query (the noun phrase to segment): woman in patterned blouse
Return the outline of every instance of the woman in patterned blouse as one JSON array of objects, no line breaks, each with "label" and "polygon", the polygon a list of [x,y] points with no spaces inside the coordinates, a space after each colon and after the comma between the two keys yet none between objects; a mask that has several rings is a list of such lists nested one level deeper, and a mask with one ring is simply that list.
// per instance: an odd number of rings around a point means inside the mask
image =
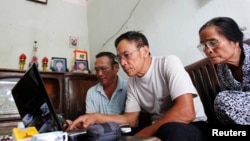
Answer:
[{"label": "woman in patterned blouse", "polygon": [[206,55],[216,66],[219,80],[221,86],[221,90],[216,97],[214,102],[214,106],[216,114],[221,123],[225,124],[229,124],[250,125],[250,46],[243,42],[243,34],[237,23],[233,19],[229,17],[217,17],[210,20],[201,27],[199,31],[200,41],[198,48],[203,51]]}]

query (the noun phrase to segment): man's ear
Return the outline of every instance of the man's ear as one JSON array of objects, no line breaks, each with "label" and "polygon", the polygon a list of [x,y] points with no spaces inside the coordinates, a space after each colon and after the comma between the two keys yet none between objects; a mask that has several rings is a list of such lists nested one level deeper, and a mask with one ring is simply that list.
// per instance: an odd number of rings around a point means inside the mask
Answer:
[{"label": "man's ear", "polygon": [[119,64],[117,62],[115,65],[114,63],[113,69],[114,67],[114,71],[115,69],[118,73],[119,69]]},{"label": "man's ear", "polygon": [[148,56],[150,53],[149,47],[145,45],[143,48],[140,49],[143,49],[144,53],[144,56]]}]

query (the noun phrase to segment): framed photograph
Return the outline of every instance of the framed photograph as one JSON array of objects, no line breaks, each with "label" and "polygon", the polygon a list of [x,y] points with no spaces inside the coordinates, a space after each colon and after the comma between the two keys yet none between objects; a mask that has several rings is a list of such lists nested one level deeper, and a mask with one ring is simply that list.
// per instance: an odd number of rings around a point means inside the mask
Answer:
[{"label": "framed photograph", "polygon": [[40,3],[47,4],[47,0],[29,0],[27,1],[32,1]]},{"label": "framed photograph", "polygon": [[75,69],[76,71],[80,71],[83,72],[88,73],[89,68],[88,65],[88,61],[86,60],[76,60],[75,63]]},{"label": "framed photograph", "polygon": [[52,57],[51,63],[52,61],[51,67],[52,71],[59,72],[66,72],[67,70],[67,59],[66,58]]},{"label": "framed photograph", "polygon": [[78,48],[79,37],[78,39],[78,37],[70,36],[69,43],[70,43],[70,47],[73,48]]},{"label": "framed photograph", "polygon": [[77,49],[75,50],[74,51],[74,60],[88,60],[88,56],[87,51],[78,49]]}]

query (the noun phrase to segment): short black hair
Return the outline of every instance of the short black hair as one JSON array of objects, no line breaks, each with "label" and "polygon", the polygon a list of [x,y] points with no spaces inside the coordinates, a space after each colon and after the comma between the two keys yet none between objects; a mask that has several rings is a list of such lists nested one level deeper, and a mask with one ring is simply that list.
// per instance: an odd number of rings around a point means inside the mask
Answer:
[{"label": "short black hair", "polygon": [[120,41],[124,39],[129,41],[133,41],[133,42],[137,43],[137,47],[141,47],[146,45],[149,46],[148,40],[147,40],[146,36],[139,31],[129,31],[125,33],[124,33],[118,37],[115,41],[115,47],[117,48],[118,45]]},{"label": "short black hair", "polygon": [[235,42],[239,42],[240,47],[244,46],[243,45],[243,36],[244,36],[241,30],[238,25],[232,18],[228,17],[215,17],[207,22],[200,28],[199,33],[205,28],[211,26],[216,26],[218,28],[218,32],[222,35],[223,35],[229,40]]},{"label": "short black hair", "polygon": [[105,52],[101,52],[96,55],[96,59],[97,58],[101,57],[106,56],[110,59],[111,65],[112,66],[116,65],[114,64],[118,64],[118,63],[115,58],[116,58],[116,55],[111,52],[107,52],[103,51]]},{"label": "short black hair", "polygon": [[56,60],[56,63],[60,63],[58,62],[63,63],[63,61],[61,60]]}]

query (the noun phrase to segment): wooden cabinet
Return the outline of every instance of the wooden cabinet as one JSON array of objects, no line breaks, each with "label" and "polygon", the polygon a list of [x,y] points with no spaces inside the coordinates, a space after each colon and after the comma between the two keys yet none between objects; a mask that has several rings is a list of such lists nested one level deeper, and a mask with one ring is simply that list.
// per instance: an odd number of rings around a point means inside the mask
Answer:
[{"label": "wooden cabinet", "polygon": [[65,103],[65,118],[73,120],[74,119],[80,115],[84,114],[85,112],[85,102],[87,90],[92,86],[97,83],[97,80],[92,78],[94,77],[93,76],[85,74],[75,73],[65,73],[65,77],[64,75],[65,81],[65,98],[63,99],[67,100],[63,103]]},{"label": "wooden cabinet", "polygon": [[[93,74],[75,73],[67,72],[63,73],[59,72],[40,72],[42,78],[48,94],[50,98],[56,112],[64,115],[65,118],[73,120],[78,116],[85,113],[85,99],[87,90],[92,86],[97,83],[97,78]],[[16,70],[8,69],[0,69],[0,134],[7,134],[11,133],[12,128],[17,126],[17,123],[21,121],[19,114],[15,105],[15,103],[12,97],[11,90],[21,77],[24,75],[25,71]]]},{"label": "wooden cabinet", "polygon": [[48,94],[56,112],[58,113],[62,113],[64,112],[63,95],[65,94],[64,89],[64,73],[52,72],[40,72],[41,76],[44,82],[45,87]]},{"label": "wooden cabinet", "polygon": [[4,69],[0,69],[0,134],[5,134],[10,132],[12,128],[18,124],[16,123],[20,121],[19,114],[11,94],[11,90],[19,79],[23,76],[24,72],[22,71],[10,70]]}]

